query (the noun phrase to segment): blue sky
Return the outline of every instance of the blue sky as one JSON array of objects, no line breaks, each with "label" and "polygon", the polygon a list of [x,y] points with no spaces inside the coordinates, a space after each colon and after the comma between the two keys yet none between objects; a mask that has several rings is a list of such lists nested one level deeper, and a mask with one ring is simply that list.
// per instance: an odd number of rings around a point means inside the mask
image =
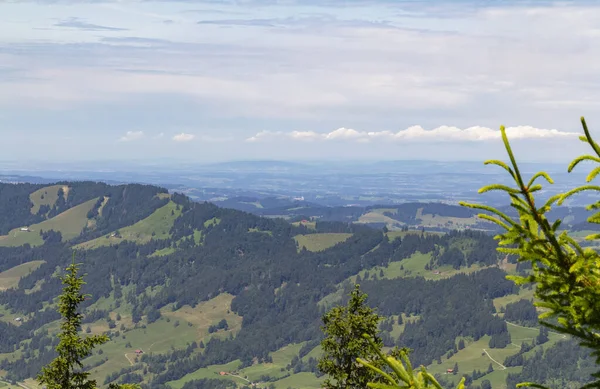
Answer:
[{"label": "blue sky", "polygon": [[579,131],[578,117],[585,114],[592,127],[600,127],[600,70],[600,7],[593,2],[407,1],[263,1],[72,1],[0,2],[0,131],[3,160],[161,159],[174,158],[205,162],[254,159],[419,159],[476,160],[502,155],[498,131],[499,124],[506,124],[519,152],[530,152],[529,160],[565,160],[582,151],[574,133]]}]

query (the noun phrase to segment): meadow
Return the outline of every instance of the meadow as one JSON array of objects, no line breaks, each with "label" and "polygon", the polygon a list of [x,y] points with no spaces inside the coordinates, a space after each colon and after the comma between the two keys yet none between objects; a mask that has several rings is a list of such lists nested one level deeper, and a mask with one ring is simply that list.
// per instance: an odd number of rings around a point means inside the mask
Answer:
[{"label": "meadow", "polygon": [[69,187],[64,185],[54,185],[52,186],[44,187],[30,194],[30,199],[33,205],[31,209],[31,214],[37,214],[42,205],[45,205],[51,207],[55,205],[58,198],[58,192],[61,188],[63,191],[63,196],[66,201],[69,191]]},{"label": "meadow", "polygon": [[176,218],[182,213],[177,204],[171,201],[162,207],[158,209],[148,217],[130,226],[122,228],[109,234],[75,246],[76,249],[82,249],[87,250],[105,246],[114,245],[126,241],[131,241],[139,243],[146,243],[153,239],[166,239],[170,238],[170,231]]},{"label": "meadow", "polygon": [[298,235],[294,237],[298,245],[299,250],[305,249],[314,252],[323,251],[334,246],[339,243],[343,242],[350,238],[353,235],[349,233],[314,233],[316,234]]},{"label": "meadow", "polygon": [[22,277],[26,276],[41,266],[45,261],[38,260],[40,261],[33,261],[29,262],[19,265],[0,273],[0,290],[4,290],[18,287],[19,281]]},{"label": "meadow", "polygon": [[21,231],[21,227],[13,229],[6,236],[0,236],[0,246],[8,246],[13,247],[28,244],[32,246],[38,246],[44,243],[39,231],[44,231],[53,230],[61,233],[64,241],[72,239],[80,235],[81,231],[88,225],[88,220],[87,215],[98,199],[93,199],[69,209],[50,219],[44,221],[40,223],[29,226],[29,231]]}]

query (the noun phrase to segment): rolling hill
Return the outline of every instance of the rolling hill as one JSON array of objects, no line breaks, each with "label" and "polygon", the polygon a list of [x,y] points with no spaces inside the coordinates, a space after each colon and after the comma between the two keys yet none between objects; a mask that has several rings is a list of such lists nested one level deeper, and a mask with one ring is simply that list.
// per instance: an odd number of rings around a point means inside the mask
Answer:
[{"label": "rolling hill", "polygon": [[[525,325],[514,303],[532,300],[531,291],[504,279],[507,273],[527,272],[526,268],[496,254],[496,241],[478,229],[472,214],[448,206],[416,204],[365,209],[353,222],[317,217],[310,222],[268,218],[207,203],[197,203],[182,195],[151,186],[137,185],[112,186],[90,182],[10,187],[11,203],[17,205],[5,220],[5,247],[0,247],[0,330],[11,331],[11,337],[0,337],[0,380],[25,382],[34,388],[30,380],[52,356],[59,323],[53,299],[60,293],[59,271],[69,263],[73,249],[86,274],[85,292],[92,296],[84,302],[84,333],[106,333],[112,339],[85,361],[86,368],[102,386],[114,382],[141,382],[149,388],[191,388],[198,379],[230,380],[240,387],[255,383],[258,387],[293,388],[319,388],[323,377],[317,377],[316,361],[320,354],[320,318],[324,308],[343,303],[352,284],[359,281],[385,319],[380,327],[386,347],[410,345],[415,362],[424,364],[448,382],[456,382],[463,373],[476,383],[488,378],[495,388],[502,388],[510,374],[517,374],[542,350],[561,345],[564,340],[550,333],[545,341],[536,341],[541,330]],[[418,221],[461,228],[449,232],[423,231]],[[460,375],[444,374],[457,363]],[[31,232],[11,235],[23,226],[29,226]],[[381,221],[398,229],[377,229]],[[504,320],[505,311],[513,321]]]}]

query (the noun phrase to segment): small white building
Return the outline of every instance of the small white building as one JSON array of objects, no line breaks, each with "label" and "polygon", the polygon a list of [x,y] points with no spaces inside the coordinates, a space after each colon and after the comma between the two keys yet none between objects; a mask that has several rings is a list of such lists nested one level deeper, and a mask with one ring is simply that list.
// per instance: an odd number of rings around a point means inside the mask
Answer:
[{"label": "small white building", "polygon": [[21,226],[20,231],[26,232],[30,232],[30,231],[29,227],[22,227]]},{"label": "small white building", "polygon": [[23,320],[19,317],[18,317],[14,319],[15,321],[20,322]]}]

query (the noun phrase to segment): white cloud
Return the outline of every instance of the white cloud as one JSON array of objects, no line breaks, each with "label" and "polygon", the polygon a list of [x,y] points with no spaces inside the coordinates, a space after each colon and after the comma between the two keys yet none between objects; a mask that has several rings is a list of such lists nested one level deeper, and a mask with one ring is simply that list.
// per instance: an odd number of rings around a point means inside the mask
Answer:
[{"label": "white cloud", "polygon": [[143,131],[127,131],[125,135],[120,138],[119,137],[119,141],[124,142],[134,141],[142,139],[144,135]]},{"label": "white cloud", "polygon": [[260,132],[253,136],[245,140],[248,142],[258,142],[264,140],[269,140],[286,137],[285,133],[280,131],[276,132],[270,131],[260,131]]},{"label": "white cloud", "polygon": [[196,135],[184,133],[180,133],[180,134],[175,135],[172,139],[177,142],[188,142],[194,139]]},{"label": "white cloud", "polygon": [[164,133],[162,132],[154,136],[154,139],[162,139],[164,137]]},{"label": "white cloud", "polygon": [[[387,131],[376,131],[368,132],[345,128],[341,128],[327,133],[320,133],[313,131],[306,131],[278,132],[262,131],[246,140],[250,142],[256,142],[264,140],[287,139],[298,141],[345,141],[366,142],[378,140],[385,141],[415,142],[422,141],[428,141],[437,142],[442,141],[475,142],[501,139],[500,131],[485,127],[475,126],[463,129],[450,126],[441,126],[431,130],[427,130],[420,126],[412,126],[406,129],[397,132]],[[578,133],[561,131],[554,129],[544,129],[527,126],[516,126],[505,129],[510,140],[529,139],[561,139],[578,137]]]}]

